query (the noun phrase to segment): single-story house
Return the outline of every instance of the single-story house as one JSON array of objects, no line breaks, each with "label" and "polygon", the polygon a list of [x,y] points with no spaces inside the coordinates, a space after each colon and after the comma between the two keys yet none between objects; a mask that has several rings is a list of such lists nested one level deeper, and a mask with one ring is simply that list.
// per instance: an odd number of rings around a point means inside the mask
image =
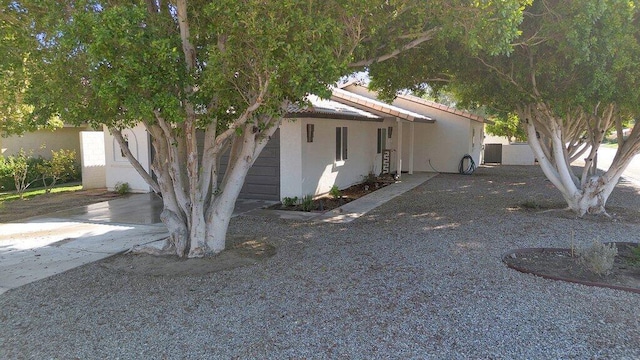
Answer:
[{"label": "single-story house", "polygon": [[[356,83],[349,83],[333,89],[332,98],[324,100],[314,96],[309,97],[310,106],[303,108],[292,108],[249,172],[240,197],[270,200],[280,200],[285,197],[326,194],[334,185],[344,188],[363,181],[368,174],[428,172],[457,172],[461,159],[468,154],[479,165],[482,148],[484,118],[410,95],[400,95],[390,104],[378,100],[375,93]],[[105,130],[106,169],[106,185],[112,190],[118,182],[127,182],[133,191],[148,192],[150,188],[135,171],[123,156],[115,139]],[[123,132],[131,150],[143,167],[149,169],[151,161],[150,138],[141,125]]]}]

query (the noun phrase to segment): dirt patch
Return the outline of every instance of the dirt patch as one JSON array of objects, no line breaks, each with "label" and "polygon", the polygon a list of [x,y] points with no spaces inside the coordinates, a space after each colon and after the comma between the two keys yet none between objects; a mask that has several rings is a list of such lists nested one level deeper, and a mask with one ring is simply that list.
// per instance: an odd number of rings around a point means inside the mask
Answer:
[{"label": "dirt patch", "polygon": [[123,196],[105,189],[93,189],[71,192],[43,194],[28,199],[8,201],[0,203],[0,222],[9,222],[24,219],[35,216],[49,215],[57,211],[66,210],[72,208],[110,200]]},{"label": "dirt patch", "polygon": [[391,176],[384,176],[373,180],[369,180],[363,183],[357,184],[345,189],[340,190],[340,196],[335,196],[328,195],[313,199],[309,203],[305,204],[303,199],[290,199],[296,204],[290,204],[282,203],[273,205],[268,209],[277,210],[297,211],[310,212],[324,212],[332,210],[344,205],[359,198],[374,192],[395,182]]},{"label": "dirt patch", "polygon": [[634,258],[633,249],[640,245],[633,243],[616,243],[618,251],[611,274],[607,275],[598,275],[586,269],[577,256],[572,256],[571,249],[553,248],[537,248],[516,250],[504,256],[503,260],[508,266],[517,270],[551,279],[573,282],[594,286],[607,287],[640,293],[640,263]]},{"label": "dirt patch", "polygon": [[228,236],[227,249],[219,254],[192,259],[179,258],[175,256],[158,256],[143,254],[122,254],[113,256],[101,262],[100,266],[112,271],[131,275],[172,277],[191,276],[199,276],[256,264],[276,254],[276,248],[267,242],[267,238],[262,238],[238,236]]}]

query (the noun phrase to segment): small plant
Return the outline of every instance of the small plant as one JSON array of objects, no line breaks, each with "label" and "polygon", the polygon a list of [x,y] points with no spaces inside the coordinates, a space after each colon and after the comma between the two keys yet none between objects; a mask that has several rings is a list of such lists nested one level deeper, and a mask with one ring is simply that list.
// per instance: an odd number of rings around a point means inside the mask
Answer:
[{"label": "small plant", "polygon": [[586,269],[601,276],[610,274],[613,267],[615,258],[618,253],[618,249],[614,243],[604,244],[595,239],[591,245],[579,248],[577,251],[581,264],[586,267]]},{"label": "small plant", "polygon": [[363,176],[363,180],[362,183],[370,186],[373,185],[378,182],[378,177],[372,172],[371,172],[367,175]]},{"label": "small plant", "polygon": [[636,245],[631,248],[631,256],[630,261],[632,264],[640,266],[640,245]]},{"label": "small plant", "polygon": [[129,193],[130,193],[131,190],[130,185],[126,182],[117,182],[114,187],[114,191],[119,194],[121,195],[125,195]]},{"label": "small plant", "polygon": [[313,196],[311,195],[307,195],[302,198],[300,203],[302,210],[306,212],[311,212],[309,211],[313,210]]},{"label": "small plant", "polygon": [[342,193],[338,187],[337,185],[333,185],[330,190],[329,193],[333,198],[334,199],[339,199],[342,197]]},{"label": "small plant", "polygon": [[295,197],[284,197],[282,200],[282,202],[283,206],[287,207],[291,207],[297,204],[298,202],[298,198],[297,196]]},{"label": "small plant", "polygon": [[539,203],[534,200],[528,200],[521,203],[520,206],[525,209],[536,210],[538,210],[542,208],[543,206]]}]

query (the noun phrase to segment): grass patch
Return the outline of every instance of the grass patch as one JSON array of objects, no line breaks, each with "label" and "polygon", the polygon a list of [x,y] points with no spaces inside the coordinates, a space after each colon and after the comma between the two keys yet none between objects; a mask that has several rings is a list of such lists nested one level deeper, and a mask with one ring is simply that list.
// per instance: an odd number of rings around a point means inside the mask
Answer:
[{"label": "grass patch", "polygon": [[[78,191],[83,189],[81,184],[74,183],[72,184],[64,184],[58,185],[51,189],[51,193],[56,193],[73,192]],[[0,193],[0,204],[6,202],[16,200],[21,198],[18,193],[14,191],[12,192]],[[43,187],[41,188],[36,188],[25,191],[23,195],[24,199],[32,198],[40,195],[45,194],[45,188]]]}]

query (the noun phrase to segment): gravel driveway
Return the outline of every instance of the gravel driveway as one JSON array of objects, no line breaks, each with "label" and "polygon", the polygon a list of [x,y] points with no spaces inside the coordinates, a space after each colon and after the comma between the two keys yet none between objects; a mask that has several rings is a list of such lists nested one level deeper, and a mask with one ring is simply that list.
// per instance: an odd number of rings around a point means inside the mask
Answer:
[{"label": "gravel driveway", "polygon": [[[95,263],[10,291],[0,297],[0,359],[233,359],[457,359],[480,358],[532,359],[640,359],[640,298],[637,294],[546,280],[507,269],[500,261],[501,255],[512,248],[544,246],[567,247],[573,229],[578,241],[639,241],[640,225],[637,221],[631,223],[601,219],[577,219],[563,212],[539,213],[517,209],[525,201],[561,205],[560,195],[544,177],[538,167],[503,167],[480,168],[473,176],[440,175],[347,225],[317,224],[244,215],[233,219],[230,232],[240,235],[264,234],[277,249],[276,255],[256,265],[195,277],[155,277],[119,274]],[[637,211],[640,207],[639,189],[621,183],[609,200],[610,209],[625,208]]]}]

